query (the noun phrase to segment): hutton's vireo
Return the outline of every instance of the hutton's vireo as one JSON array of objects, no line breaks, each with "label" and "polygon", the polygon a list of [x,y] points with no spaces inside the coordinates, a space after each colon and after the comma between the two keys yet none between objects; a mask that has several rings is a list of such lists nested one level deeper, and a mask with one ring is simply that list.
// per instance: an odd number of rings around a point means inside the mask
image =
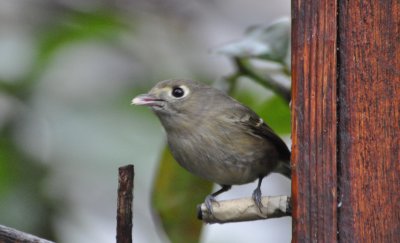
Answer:
[{"label": "hutton's vireo", "polygon": [[146,94],[139,95],[132,100],[132,104],[149,106],[158,117],[166,131],[169,146],[174,157],[180,165],[195,175],[219,184],[222,188],[206,197],[205,204],[211,213],[211,204],[217,195],[230,189],[232,185],[238,185],[248,183],[258,179],[258,185],[251,196],[258,207],[262,208],[260,187],[263,178],[272,172],[278,172],[290,178],[290,152],[286,145],[260,117],[250,109],[224,93],[207,85],[188,80],[166,80],[158,83]]}]

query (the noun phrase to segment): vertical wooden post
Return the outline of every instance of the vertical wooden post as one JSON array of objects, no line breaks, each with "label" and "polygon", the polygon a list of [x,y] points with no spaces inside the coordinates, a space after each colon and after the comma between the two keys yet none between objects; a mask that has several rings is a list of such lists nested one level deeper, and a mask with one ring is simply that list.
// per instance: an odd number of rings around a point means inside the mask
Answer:
[{"label": "vertical wooden post", "polygon": [[336,124],[337,120],[336,111],[336,65],[336,58],[337,24],[336,20],[337,6],[336,1],[330,0],[292,0],[292,7],[292,139],[292,163],[293,167],[292,186],[293,210],[292,214],[293,220],[293,242],[335,242],[337,235],[337,176],[336,145],[337,135]]},{"label": "vertical wooden post", "polygon": [[293,213],[293,242],[400,242],[400,155],[400,2],[395,0],[378,1],[364,0],[292,0],[292,98],[292,136],[293,140],[292,151],[293,175],[292,181]]},{"label": "vertical wooden post", "polygon": [[338,129],[339,139],[339,155],[340,163],[339,178],[341,207],[339,211],[339,238],[341,242],[400,242],[400,100],[400,1],[396,0],[374,1],[356,0],[348,1],[340,0],[339,5],[339,80],[339,125]]}]

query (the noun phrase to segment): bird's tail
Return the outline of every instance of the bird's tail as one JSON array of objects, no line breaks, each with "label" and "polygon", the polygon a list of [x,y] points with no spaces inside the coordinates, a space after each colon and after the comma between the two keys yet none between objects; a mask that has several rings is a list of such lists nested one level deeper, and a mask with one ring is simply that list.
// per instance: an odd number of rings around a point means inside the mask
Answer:
[{"label": "bird's tail", "polygon": [[283,175],[290,179],[291,179],[291,170],[290,161],[286,161],[284,162],[280,162],[276,168],[275,168],[273,172],[282,174]]}]

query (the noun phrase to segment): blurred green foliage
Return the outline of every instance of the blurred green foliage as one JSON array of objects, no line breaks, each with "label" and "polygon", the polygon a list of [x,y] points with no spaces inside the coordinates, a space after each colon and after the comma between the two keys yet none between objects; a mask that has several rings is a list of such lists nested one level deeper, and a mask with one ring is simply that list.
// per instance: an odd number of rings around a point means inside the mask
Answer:
[{"label": "blurred green foliage", "polygon": [[21,150],[16,144],[12,142],[12,127],[7,127],[0,130],[0,213],[2,222],[7,222],[9,227],[14,227],[18,229],[29,229],[37,234],[50,239],[54,239],[54,235],[51,220],[51,216],[53,212],[53,207],[52,203],[43,191],[42,188],[45,177],[48,172],[45,166],[43,166]]},{"label": "blurred green foliage", "polygon": [[43,34],[42,39],[39,45],[39,54],[37,58],[37,63],[38,67],[43,67],[58,50],[65,45],[80,41],[91,39],[95,39],[100,41],[111,40],[119,33],[128,28],[115,12],[103,10],[93,12],[84,12],[72,11],[67,13],[53,26]]},{"label": "blurred green foliage", "polygon": [[36,34],[36,55],[26,75],[20,80],[0,80],[0,95],[10,100],[12,112],[7,113],[8,117],[2,117],[3,123],[0,128],[0,224],[5,224],[10,227],[14,227],[20,230],[24,230],[48,239],[56,239],[53,229],[52,218],[56,210],[62,210],[62,206],[59,201],[55,202],[54,199],[50,199],[43,190],[43,183],[49,172],[46,166],[24,150],[15,138],[18,128],[18,121],[21,117],[22,109],[29,109],[31,95],[42,74],[46,69],[54,56],[66,45],[91,39],[102,41],[111,41],[116,34],[127,29],[116,12],[105,10],[90,12],[81,12],[71,9],[64,9],[63,14],[53,19],[54,21]]},{"label": "blurred green foliage", "polygon": [[[115,37],[123,32],[132,31],[132,23],[127,26],[121,14],[112,9],[105,9],[90,11],[78,11],[74,9],[64,8],[61,12],[50,18],[48,23],[37,31],[35,45],[36,55],[25,76],[18,80],[0,80],[0,96],[6,96],[17,102],[12,103],[13,112],[3,119],[4,123],[0,127],[0,223],[6,223],[8,226],[27,231],[49,239],[57,240],[52,224],[52,218],[57,210],[63,210],[61,205],[53,199],[48,198],[43,190],[43,183],[49,172],[46,166],[24,150],[15,138],[21,105],[29,109],[31,95],[42,75],[47,69],[54,57],[65,47],[69,45],[90,40],[113,43]],[[164,150],[160,159],[160,166],[154,183],[153,200],[154,211],[172,242],[198,242],[201,232],[202,222],[196,219],[196,204],[201,203],[212,190],[212,183],[204,181],[189,174],[176,163],[169,152]],[[282,65],[283,74],[288,75],[288,66],[286,58],[288,54],[287,46],[290,39],[281,33],[287,33],[287,26],[283,25],[285,29],[281,31],[276,31],[275,27],[257,28],[248,31],[244,41],[223,48],[220,52],[232,59],[239,59],[246,62],[255,59],[260,59],[276,62]],[[256,101],[254,94],[233,89],[241,76],[249,76],[249,72],[243,73],[240,67],[236,66],[237,72],[232,75],[229,83],[236,98],[251,107],[267,121],[278,133],[285,134],[290,133],[290,114],[286,100],[278,96],[272,96],[261,103]],[[267,88],[270,80],[260,76]],[[256,72],[255,68],[249,64],[250,72]],[[278,45],[274,45],[278,41],[282,42]],[[249,50],[255,51],[249,55]]]}]

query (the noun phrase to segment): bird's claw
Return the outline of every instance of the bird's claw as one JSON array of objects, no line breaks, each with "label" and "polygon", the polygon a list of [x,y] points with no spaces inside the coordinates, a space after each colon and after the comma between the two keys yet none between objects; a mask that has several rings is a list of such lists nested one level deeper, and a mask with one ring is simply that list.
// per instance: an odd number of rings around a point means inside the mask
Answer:
[{"label": "bird's claw", "polygon": [[212,216],[213,214],[212,203],[216,203],[219,207],[219,203],[218,202],[213,195],[209,195],[205,198],[205,202],[204,202],[207,209],[210,213]]},{"label": "bird's claw", "polygon": [[259,188],[257,188],[253,191],[252,198],[255,204],[258,208],[261,213],[261,210],[263,206],[261,200],[261,189]]}]

